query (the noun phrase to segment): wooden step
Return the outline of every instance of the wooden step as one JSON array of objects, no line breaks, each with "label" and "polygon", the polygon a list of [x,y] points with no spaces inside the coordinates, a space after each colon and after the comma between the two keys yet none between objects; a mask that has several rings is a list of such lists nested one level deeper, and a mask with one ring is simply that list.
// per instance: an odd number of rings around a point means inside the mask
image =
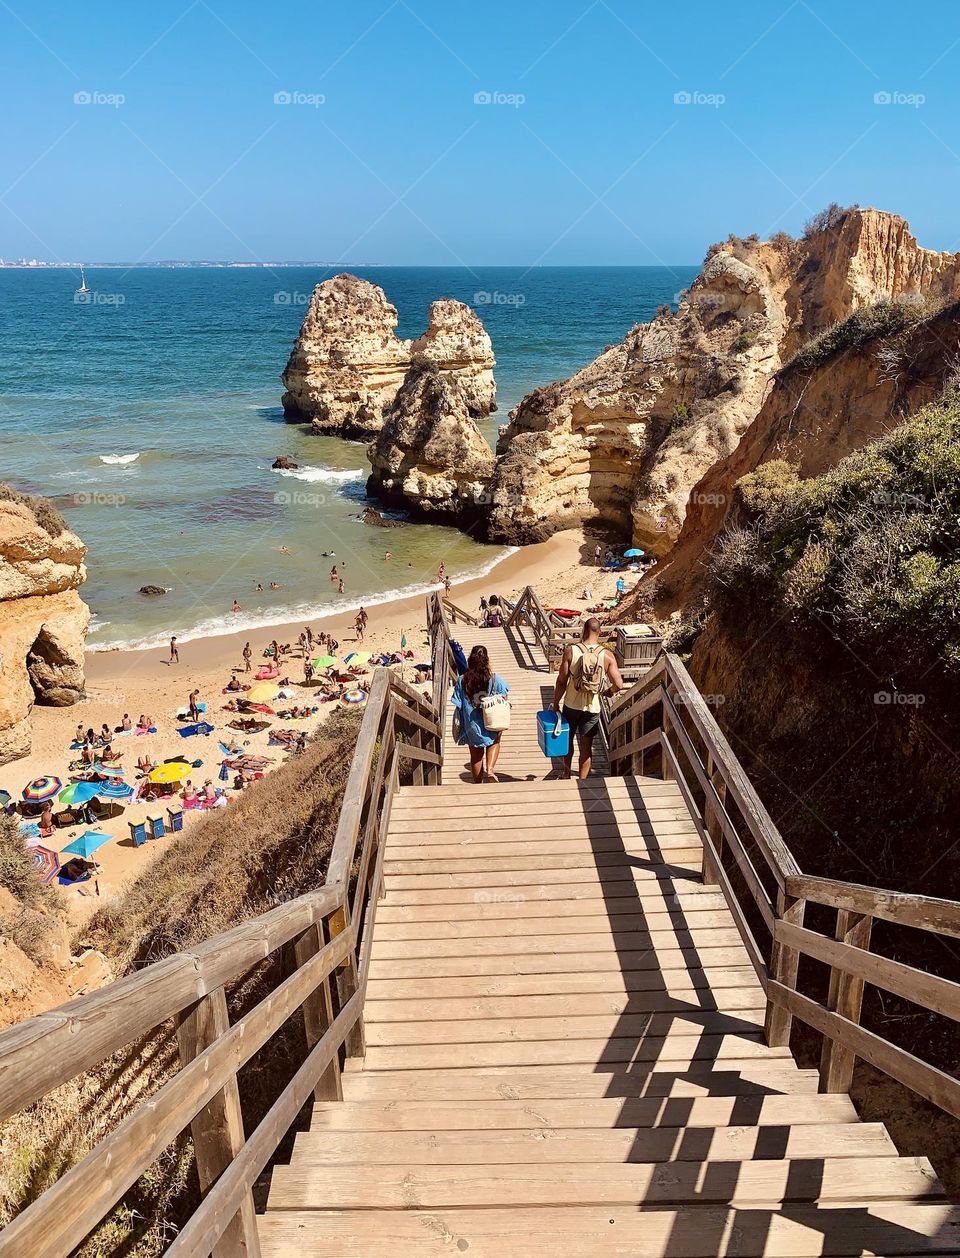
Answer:
[{"label": "wooden step", "polygon": [[366,1007],[371,1010],[375,1004],[437,998],[530,997],[549,995],[577,995],[630,994],[631,999],[643,1000],[649,996],[700,1002],[712,1000],[730,1009],[728,988],[741,993],[759,990],[755,970],[746,964],[739,967],[708,969],[635,970],[623,972],[618,969],[599,970],[578,966],[574,974],[567,971],[545,974],[507,974],[476,976],[453,975],[382,979],[368,978]]},{"label": "wooden step", "polygon": [[[672,996],[661,990],[648,992],[612,994],[590,991],[580,994],[573,1001],[568,994],[531,994],[483,999],[475,999],[453,994],[440,998],[422,998],[414,1007],[409,999],[377,998],[368,994],[364,1009],[365,1025],[421,1020],[428,1023],[458,1020],[506,1021],[515,1026],[519,1019],[562,1018],[575,1009],[578,1016],[594,1016],[634,1014],[653,1014],[684,1017],[689,1012],[716,1012],[716,1002],[707,990],[702,994],[708,1003],[702,1004],[691,994],[685,998]],[[741,989],[725,989],[723,997],[723,1015],[735,1014],[742,1017],[746,1011],[763,1014],[767,1001],[757,982]]]},{"label": "wooden step", "polygon": [[792,1126],[616,1129],[549,1129],[542,1127],[501,1131],[480,1130],[468,1136],[459,1131],[310,1131],[297,1134],[293,1160],[303,1165],[341,1166],[351,1163],[367,1167],[402,1166],[521,1166],[563,1163],[585,1167],[607,1163],[718,1162],[805,1158],[812,1159],[853,1157],[896,1160],[897,1151],[881,1122],[796,1125]]},{"label": "wooden step", "polygon": [[641,853],[636,857],[626,855],[622,850],[593,853],[578,842],[574,851],[567,853],[524,854],[486,857],[473,856],[468,853],[446,858],[424,855],[421,859],[396,860],[388,853],[384,866],[384,873],[390,887],[392,880],[408,877],[453,876],[494,873],[583,871],[602,876],[633,870],[635,859],[656,860],[659,865],[666,861],[672,865],[699,864],[702,859],[701,845],[679,847],[661,853],[654,848],[647,854]]},{"label": "wooden step", "polygon": [[[648,930],[640,929],[616,931],[610,928],[593,933],[534,934],[514,945],[529,955],[568,953],[582,954],[596,952],[606,953],[639,951],[645,949],[674,949],[681,947],[723,948],[737,946],[741,938],[735,927],[701,927],[692,926]],[[371,950],[372,959],[411,958],[496,956],[504,951],[506,941],[494,935],[453,939],[381,939],[375,935]]]},{"label": "wooden step", "polygon": [[[673,881],[679,877],[699,878],[699,870],[682,870],[678,872],[675,867],[658,862],[647,867],[631,869],[623,862],[607,870],[583,865],[566,868],[538,868],[535,861],[529,869],[492,870],[480,872],[419,872],[415,874],[392,874],[389,892],[439,890],[459,888],[486,890],[497,887],[544,887],[557,884],[568,884],[578,888],[591,883],[604,887],[615,883]],[[411,902],[405,897],[400,897],[398,902]]]},{"label": "wooden step", "polygon": [[[461,887],[441,887],[421,888],[414,879],[408,887],[391,886],[386,905],[399,907],[474,904],[523,904],[537,901],[550,904],[553,911],[565,913],[567,904],[574,901],[603,901],[630,898],[641,904],[662,904],[664,897],[680,893],[684,895],[710,893],[709,889],[703,887],[698,872],[690,872],[679,878],[661,871],[641,869],[623,877],[613,878],[595,878],[554,883],[517,883],[499,887],[468,885]],[[558,901],[566,902],[561,906],[557,906]]]},{"label": "wooden step", "polygon": [[720,1205],[646,1211],[631,1206],[609,1207],[446,1209],[440,1215],[415,1209],[387,1211],[283,1210],[269,1212],[262,1221],[263,1253],[268,1258],[325,1258],[332,1253],[355,1254],[367,1258],[429,1257],[463,1253],[472,1258],[504,1258],[506,1237],[510,1254],[543,1258],[735,1258],[803,1258],[871,1254],[897,1258],[902,1255],[960,1253],[960,1211],[947,1204],[876,1204],[865,1206],[825,1206],[799,1204],[782,1213],[776,1204],[745,1211]]},{"label": "wooden step", "polygon": [[405,854],[423,852],[428,855],[444,855],[442,849],[458,850],[465,855],[507,856],[514,849],[540,853],[552,851],[554,844],[577,842],[583,851],[624,851],[635,845],[654,839],[673,846],[700,844],[696,829],[690,818],[659,821],[655,824],[612,821],[605,815],[596,819],[571,819],[547,826],[519,815],[507,819],[493,829],[464,830],[462,821],[453,818],[444,821],[428,820],[404,830],[392,823],[388,851],[391,859],[403,859]]},{"label": "wooden step", "polygon": [[[549,901],[528,900],[500,903],[459,903],[454,912],[440,904],[412,905],[395,903],[392,897],[378,903],[376,926],[378,932],[389,926],[405,923],[420,925],[435,922],[487,922],[490,930],[500,930],[513,921],[531,922],[535,919],[551,919],[557,915],[557,907]],[[562,909],[564,922],[569,924],[574,917],[611,917],[643,913],[645,921],[656,915],[727,910],[723,894],[708,887],[695,888],[678,894],[658,894],[655,900],[645,901],[635,895],[604,899],[602,903],[589,900],[569,900]]]},{"label": "wooden step", "polygon": [[745,1035],[753,1037],[763,1024],[763,1011],[749,1010],[732,1013],[688,1009],[683,1012],[609,1012],[601,1014],[571,1013],[580,1003],[561,996],[558,1003],[566,1013],[552,1015],[490,1018],[462,1016],[446,1020],[432,1020],[408,1008],[408,1020],[372,1021],[367,1027],[366,1042],[369,1047],[404,1045],[447,1045],[541,1041],[599,1040],[605,1037],[665,1038],[705,1035]]},{"label": "wooden step", "polygon": [[609,1067],[638,1062],[655,1063],[663,1067],[678,1070],[686,1069],[693,1061],[720,1061],[731,1059],[789,1057],[789,1050],[768,1048],[762,1041],[762,1032],[742,1032],[732,1035],[700,1034],[645,1038],[639,1042],[634,1035],[566,1040],[527,1040],[512,1042],[474,1042],[398,1044],[368,1047],[364,1061],[366,1069],[417,1070],[434,1068],[555,1065]]},{"label": "wooden step", "polygon": [[[568,973],[574,964],[571,960],[570,951],[508,953],[504,951],[492,956],[456,954],[429,958],[429,964],[421,957],[379,957],[371,961],[369,977],[373,979],[437,977],[459,975],[463,976]],[[661,971],[701,967],[705,970],[730,966],[743,967],[749,963],[744,946],[688,947],[659,947],[654,951],[648,942],[636,950],[617,952],[611,950],[592,952],[588,960],[576,961],[576,969],[585,968],[595,972],[649,970]]]},{"label": "wooden step", "polygon": [[454,1100],[370,1102],[316,1102],[313,1107],[311,1130],[394,1131],[497,1131],[543,1127],[549,1129],[681,1128],[856,1123],[859,1117],[848,1095],[808,1096],[800,1106],[793,1096],[776,1095],[642,1098],[540,1099],[535,1102],[500,1099],[477,1102]]},{"label": "wooden step", "polygon": [[[515,915],[511,918],[461,917],[459,912],[453,920],[427,920],[400,922],[381,920],[379,907],[375,931],[378,940],[449,939],[461,940],[494,935],[503,940],[539,935],[556,929],[556,921],[545,915]],[[598,934],[608,930],[614,934],[641,929],[650,931],[717,928],[729,928],[730,916],[725,907],[712,907],[701,910],[692,909],[657,912],[643,912],[635,905],[622,912],[597,911],[607,906],[596,905],[594,914],[564,915],[563,929],[566,934]]]},{"label": "wooden step", "polygon": [[727,1059],[719,1064],[697,1061],[678,1072],[668,1063],[640,1062],[617,1071],[610,1067],[586,1071],[570,1068],[545,1067],[469,1069],[425,1069],[401,1072],[347,1069],[343,1076],[344,1099],[356,1101],[443,1100],[470,1101],[657,1097],[682,1098],[723,1095],[727,1097],[818,1094],[818,1073],[814,1070],[799,1070],[792,1058]]},{"label": "wooden step", "polygon": [[452,1207],[561,1206],[575,1200],[580,1206],[641,1204],[648,1209],[687,1204],[694,1205],[733,1203],[748,1206],[785,1202],[862,1203],[944,1201],[944,1192],[926,1159],[844,1156],[805,1160],[783,1159],[747,1162],[716,1160],[639,1164],[554,1163],[495,1166],[317,1164],[297,1157],[292,1165],[276,1167],[271,1184],[271,1209],[308,1209],[324,1201],[337,1202],[340,1209],[444,1209]]}]

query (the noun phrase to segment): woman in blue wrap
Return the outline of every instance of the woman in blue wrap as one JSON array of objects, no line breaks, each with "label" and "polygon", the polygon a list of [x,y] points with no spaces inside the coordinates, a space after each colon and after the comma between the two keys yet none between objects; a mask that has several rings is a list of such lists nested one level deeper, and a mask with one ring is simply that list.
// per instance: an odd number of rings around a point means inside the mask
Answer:
[{"label": "woman in blue wrap", "polygon": [[491,671],[487,649],[480,644],[471,649],[466,670],[456,683],[451,700],[456,707],[459,720],[458,744],[467,746],[469,750],[471,774],[475,783],[484,782],[484,771],[488,782],[498,782],[494,771],[500,751],[501,733],[489,731],[484,726],[480,700],[483,695],[507,695],[510,689],[501,678]]}]

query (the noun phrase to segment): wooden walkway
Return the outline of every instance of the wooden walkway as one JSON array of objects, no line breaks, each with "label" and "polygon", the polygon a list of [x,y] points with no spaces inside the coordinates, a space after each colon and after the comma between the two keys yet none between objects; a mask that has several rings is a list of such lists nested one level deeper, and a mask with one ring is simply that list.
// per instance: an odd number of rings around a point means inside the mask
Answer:
[{"label": "wooden walkway", "polygon": [[374,1258],[462,1253],[477,1258],[544,1256],[883,1255],[960,1252],[960,1221],[925,1159],[899,1157],[882,1123],[860,1122],[847,1095],[817,1095],[817,1072],[798,1069],[788,1049],[766,1047],[763,1032],[765,998],[722,893],[701,883],[701,841],[675,782],[598,774],[585,783],[544,780],[552,768],[537,749],[533,713],[550,701],[554,679],[536,648],[504,631],[463,629],[463,646],[482,640],[511,688],[514,727],[504,736],[499,785],[470,783],[464,751],[448,738],[442,786],[403,787],[394,799],[384,866],[386,894],[377,911],[365,1004],[366,1056],[347,1060],[342,1100],[315,1103],[311,1130],[297,1135],[290,1165],[276,1167],[260,1237],[268,1258],[338,1255]]}]

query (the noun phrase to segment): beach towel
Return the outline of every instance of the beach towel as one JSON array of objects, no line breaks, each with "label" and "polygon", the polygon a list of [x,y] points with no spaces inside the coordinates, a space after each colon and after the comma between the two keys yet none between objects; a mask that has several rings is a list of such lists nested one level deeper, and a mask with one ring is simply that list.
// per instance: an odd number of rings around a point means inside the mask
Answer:
[{"label": "beach towel", "polygon": [[177,732],[183,738],[195,736],[199,734],[208,735],[213,732],[214,726],[205,722],[200,723],[179,728]]}]

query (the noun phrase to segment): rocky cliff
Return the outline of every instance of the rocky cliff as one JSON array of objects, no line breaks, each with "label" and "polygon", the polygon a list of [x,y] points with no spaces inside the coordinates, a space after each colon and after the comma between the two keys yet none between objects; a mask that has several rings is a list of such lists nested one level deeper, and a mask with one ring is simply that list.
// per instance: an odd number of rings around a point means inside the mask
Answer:
[{"label": "rocky cliff", "polygon": [[477,315],[465,304],[446,298],[431,304],[426,332],[413,342],[396,337],[397,312],[380,287],[345,273],[315,286],[297,341],[281,378],[286,390],[282,400],[285,415],[292,420],[308,420],[316,432],[370,440],[380,431],[385,409],[392,403],[413,360],[435,362],[442,370],[461,377],[471,414],[482,417],[495,409],[494,358],[491,341]]},{"label": "rocky cliff", "polygon": [[435,361],[426,360],[412,366],[384,418],[383,428],[368,450],[372,471],[367,483],[367,493],[426,518],[446,519],[468,528],[484,515],[488,485],[493,469],[494,453],[470,414],[476,397],[476,380],[442,371]]},{"label": "rocky cliff", "polygon": [[812,338],[864,307],[914,294],[936,303],[960,296],[960,256],[921,249],[903,219],[875,210],[850,209],[797,242],[783,235],[767,242],[733,239],[712,248],[702,271],[674,311],[664,308],[651,323],[637,326],[624,339],[571,378],[533,392],[515,408],[497,446],[497,464],[491,486],[490,536],[515,543],[541,540],[558,529],[588,522],[606,523],[654,553],[664,555],[680,533],[694,487],[711,465],[731,454],[763,408],[777,372]]},{"label": "rocky cliff", "polygon": [[77,592],[85,577],[85,548],[50,505],[0,486],[0,711],[0,764],[25,755],[30,749],[29,715],[34,702],[67,706],[82,697],[84,686],[84,645],[90,614]]}]

